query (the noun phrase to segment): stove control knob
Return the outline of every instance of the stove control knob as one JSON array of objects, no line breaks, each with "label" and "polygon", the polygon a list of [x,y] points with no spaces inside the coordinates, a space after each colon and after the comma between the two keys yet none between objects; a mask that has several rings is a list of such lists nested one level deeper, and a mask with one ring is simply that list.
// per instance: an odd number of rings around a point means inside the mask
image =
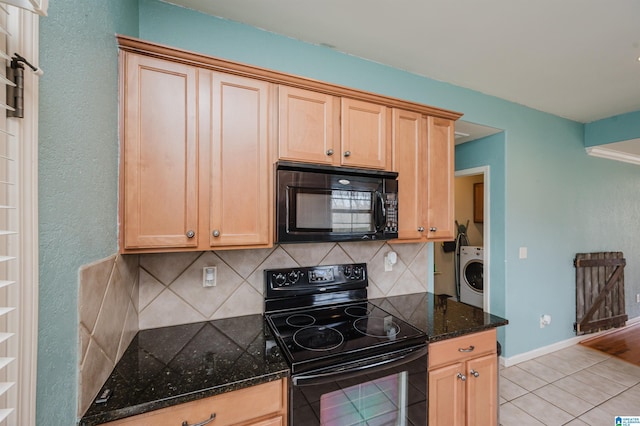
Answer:
[{"label": "stove control knob", "polygon": [[363,274],[363,268],[361,267],[354,267],[353,274],[353,279],[361,279]]},{"label": "stove control knob", "polygon": [[293,284],[295,283],[299,280],[300,276],[300,271],[291,271],[288,275],[288,279],[292,285]]},{"label": "stove control knob", "polygon": [[285,284],[287,280],[285,275],[281,273],[279,273],[274,276],[274,280],[277,286],[279,286],[279,287]]},{"label": "stove control knob", "polygon": [[350,278],[352,274],[352,266],[348,265],[347,264],[344,268],[344,273],[345,277]]}]

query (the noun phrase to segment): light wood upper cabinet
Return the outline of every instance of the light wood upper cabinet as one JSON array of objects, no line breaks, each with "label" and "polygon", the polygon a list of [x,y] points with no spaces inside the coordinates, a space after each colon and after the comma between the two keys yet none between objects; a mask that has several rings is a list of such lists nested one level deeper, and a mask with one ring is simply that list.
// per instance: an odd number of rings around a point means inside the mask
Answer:
[{"label": "light wood upper cabinet", "polygon": [[211,137],[209,197],[209,222],[207,227],[210,247],[253,246],[266,246],[271,243],[272,201],[271,168],[268,156],[269,150],[269,105],[271,85],[263,81],[220,73],[201,72],[201,93],[203,98],[205,92],[211,92],[211,104],[202,106],[202,123],[212,123],[210,132],[201,132],[201,138]]},{"label": "light wood upper cabinet", "polygon": [[455,124],[453,120],[434,117],[427,117],[427,142],[426,146],[427,180],[427,190],[426,194],[427,200],[427,239],[432,240],[449,240],[455,238],[454,166],[454,129]]},{"label": "light wood upper cabinet", "polygon": [[454,195],[453,190],[454,168],[454,121],[445,119],[424,116],[416,112],[394,108],[392,121],[393,131],[393,170],[399,172],[399,222],[398,241],[411,242],[453,239],[455,235],[454,224]]},{"label": "light wood upper cabinet", "polygon": [[340,160],[340,102],[338,97],[317,92],[280,85],[278,89],[279,117],[279,131],[278,146],[280,159],[331,165]]},{"label": "light wood upper cabinet", "polygon": [[399,242],[454,239],[453,186],[454,123],[461,114],[428,106],[158,45],[118,35],[120,50],[120,96],[121,148],[119,209],[120,251],[126,253],[272,247],[274,223],[273,163],[279,159],[337,166],[399,171]]},{"label": "light wood upper cabinet", "polygon": [[347,166],[381,169],[389,169],[391,165],[391,149],[389,129],[390,126],[388,108],[382,105],[348,98],[342,98],[341,119],[341,164]]},{"label": "light wood upper cabinet", "polygon": [[121,53],[122,123],[121,200],[121,236],[123,249],[197,247],[198,207],[197,127],[196,114],[197,84],[197,68],[186,65],[139,55]]},{"label": "light wood upper cabinet", "polygon": [[424,232],[419,230],[424,228],[426,221],[426,217],[423,206],[424,202],[425,174],[424,159],[426,122],[420,113],[393,108],[393,136],[392,140],[393,152],[393,170],[399,172],[398,185],[398,222],[399,226],[398,233],[398,240],[419,240],[426,236]]},{"label": "light wood upper cabinet", "polygon": [[279,131],[278,150],[280,159],[329,165],[379,169],[389,169],[391,164],[390,125],[390,115],[387,107],[374,103],[349,98],[333,96],[319,92],[279,85]]},{"label": "light wood upper cabinet", "polygon": [[273,214],[271,161],[269,157],[272,125],[269,121],[275,98],[272,84],[259,80],[226,74],[127,52],[121,53],[123,97],[122,119],[123,123],[121,185],[121,251],[126,252],[193,250],[208,250],[212,248],[268,247],[272,245]]}]

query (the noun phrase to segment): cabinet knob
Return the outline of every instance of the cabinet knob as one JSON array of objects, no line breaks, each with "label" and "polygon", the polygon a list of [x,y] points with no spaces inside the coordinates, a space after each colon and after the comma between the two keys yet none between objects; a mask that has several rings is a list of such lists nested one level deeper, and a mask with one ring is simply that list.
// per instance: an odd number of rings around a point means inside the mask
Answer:
[{"label": "cabinet knob", "polygon": [[429,230],[431,232],[435,232],[437,231],[437,227],[430,227]]},{"label": "cabinet knob", "polygon": [[194,237],[195,236],[195,232],[192,230],[190,230],[186,232],[186,237],[190,239]]},{"label": "cabinet knob", "polygon": [[470,374],[477,378],[480,375],[479,372],[473,369],[471,369],[470,372]]},{"label": "cabinet knob", "polygon": [[330,149],[326,151],[326,155],[331,156],[334,154],[334,150],[332,149]]},{"label": "cabinet knob", "polygon": [[351,154],[351,152],[349,151],[345,151],[344,153],[344,157],[349,157]]},{"label": "cabinet knob", "polygon": [[456,377],[462,381],[466,381],[466,376],[461,373],[458,373]]},{"label": "cabinet knob", "polygon": [[216,229],[216,231],[215,229],[212,233],[213,237],[219,237],[220,235],[220,231]]},{"label": "cabinet knob", "polygon": [[416,230],[418,230],[418,232],[424,232],[425,228],[424,227],[420,227]]}]

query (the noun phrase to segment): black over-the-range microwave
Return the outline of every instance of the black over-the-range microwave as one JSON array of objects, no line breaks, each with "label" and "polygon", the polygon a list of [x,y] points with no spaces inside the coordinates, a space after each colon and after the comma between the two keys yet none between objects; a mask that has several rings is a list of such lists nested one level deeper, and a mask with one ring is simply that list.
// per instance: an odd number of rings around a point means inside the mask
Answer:
[{"label": "black over-the-range microwave", "polygon": [[307,242],[326,242],[395,239],[398,235],[398,173],[391,172],[348,168],[280,161],[276,165],[276,222],[278,243]]}]

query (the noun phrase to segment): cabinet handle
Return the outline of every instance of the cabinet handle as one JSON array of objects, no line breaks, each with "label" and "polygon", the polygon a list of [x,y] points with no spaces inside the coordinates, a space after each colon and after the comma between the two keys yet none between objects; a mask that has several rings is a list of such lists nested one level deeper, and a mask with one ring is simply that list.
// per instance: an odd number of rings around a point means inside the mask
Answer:
[{"label": "cabinet handle", "polygon": [[477,378],[480,375],[479,372],[473,369],[471,369],[470,372],[470,374]]},{"label": "cabinet handle", "polygon": [[213,237],[219,237],[220,235],[220,231],[216,229],[216,231],[215,229],[212,233]]},{"label": "cabinet handle", "polygon": [[418,230],[418,232],[424,232],[425,228],[424,227],[420,227],[416,230]]},{"label": "cabinet handle", "polygon": [[349,157],[351,154],[351,152],[349,151],[345,151],[344,153],[344,157]]},{"label": "cabinet handle", "polygon": [[195,232],[192,230],[190,230],[186,232],[186,237],[190,239],[194,237],[195,236]]},{"label": "cabinet handle", "polygon": [[188,421],[186,421],[186,420],[182,422],[182,426],[205,426],[206,425],[213,421],[215,419],[216,415],[217,414],[213,413],[210,416],[210,418],[203,421],[202,422],[191,425],[189,425]]},{"label": "cabinet handle", "polygon": [[334,150],[332,149],[330,149],[326,151],[326,155],[331,156],[334,154]]},{"label": "cabinet handle", "polygon": [[431,232],[435,232],[437,231],[437,227],[430,227],[429,230]]},{"label": "cabinet handle", "polygon": [[471,345],[467,348],[459,348],[458,351],[461,352],[471,352],[476,348],[472,345]]},{"label": "cabinet handle", "polygon": [[[466,381],[466,376],[461,373],[458,373],[456,377],[462,381]],[[184,424],[182,425],[184,426]]]}]

